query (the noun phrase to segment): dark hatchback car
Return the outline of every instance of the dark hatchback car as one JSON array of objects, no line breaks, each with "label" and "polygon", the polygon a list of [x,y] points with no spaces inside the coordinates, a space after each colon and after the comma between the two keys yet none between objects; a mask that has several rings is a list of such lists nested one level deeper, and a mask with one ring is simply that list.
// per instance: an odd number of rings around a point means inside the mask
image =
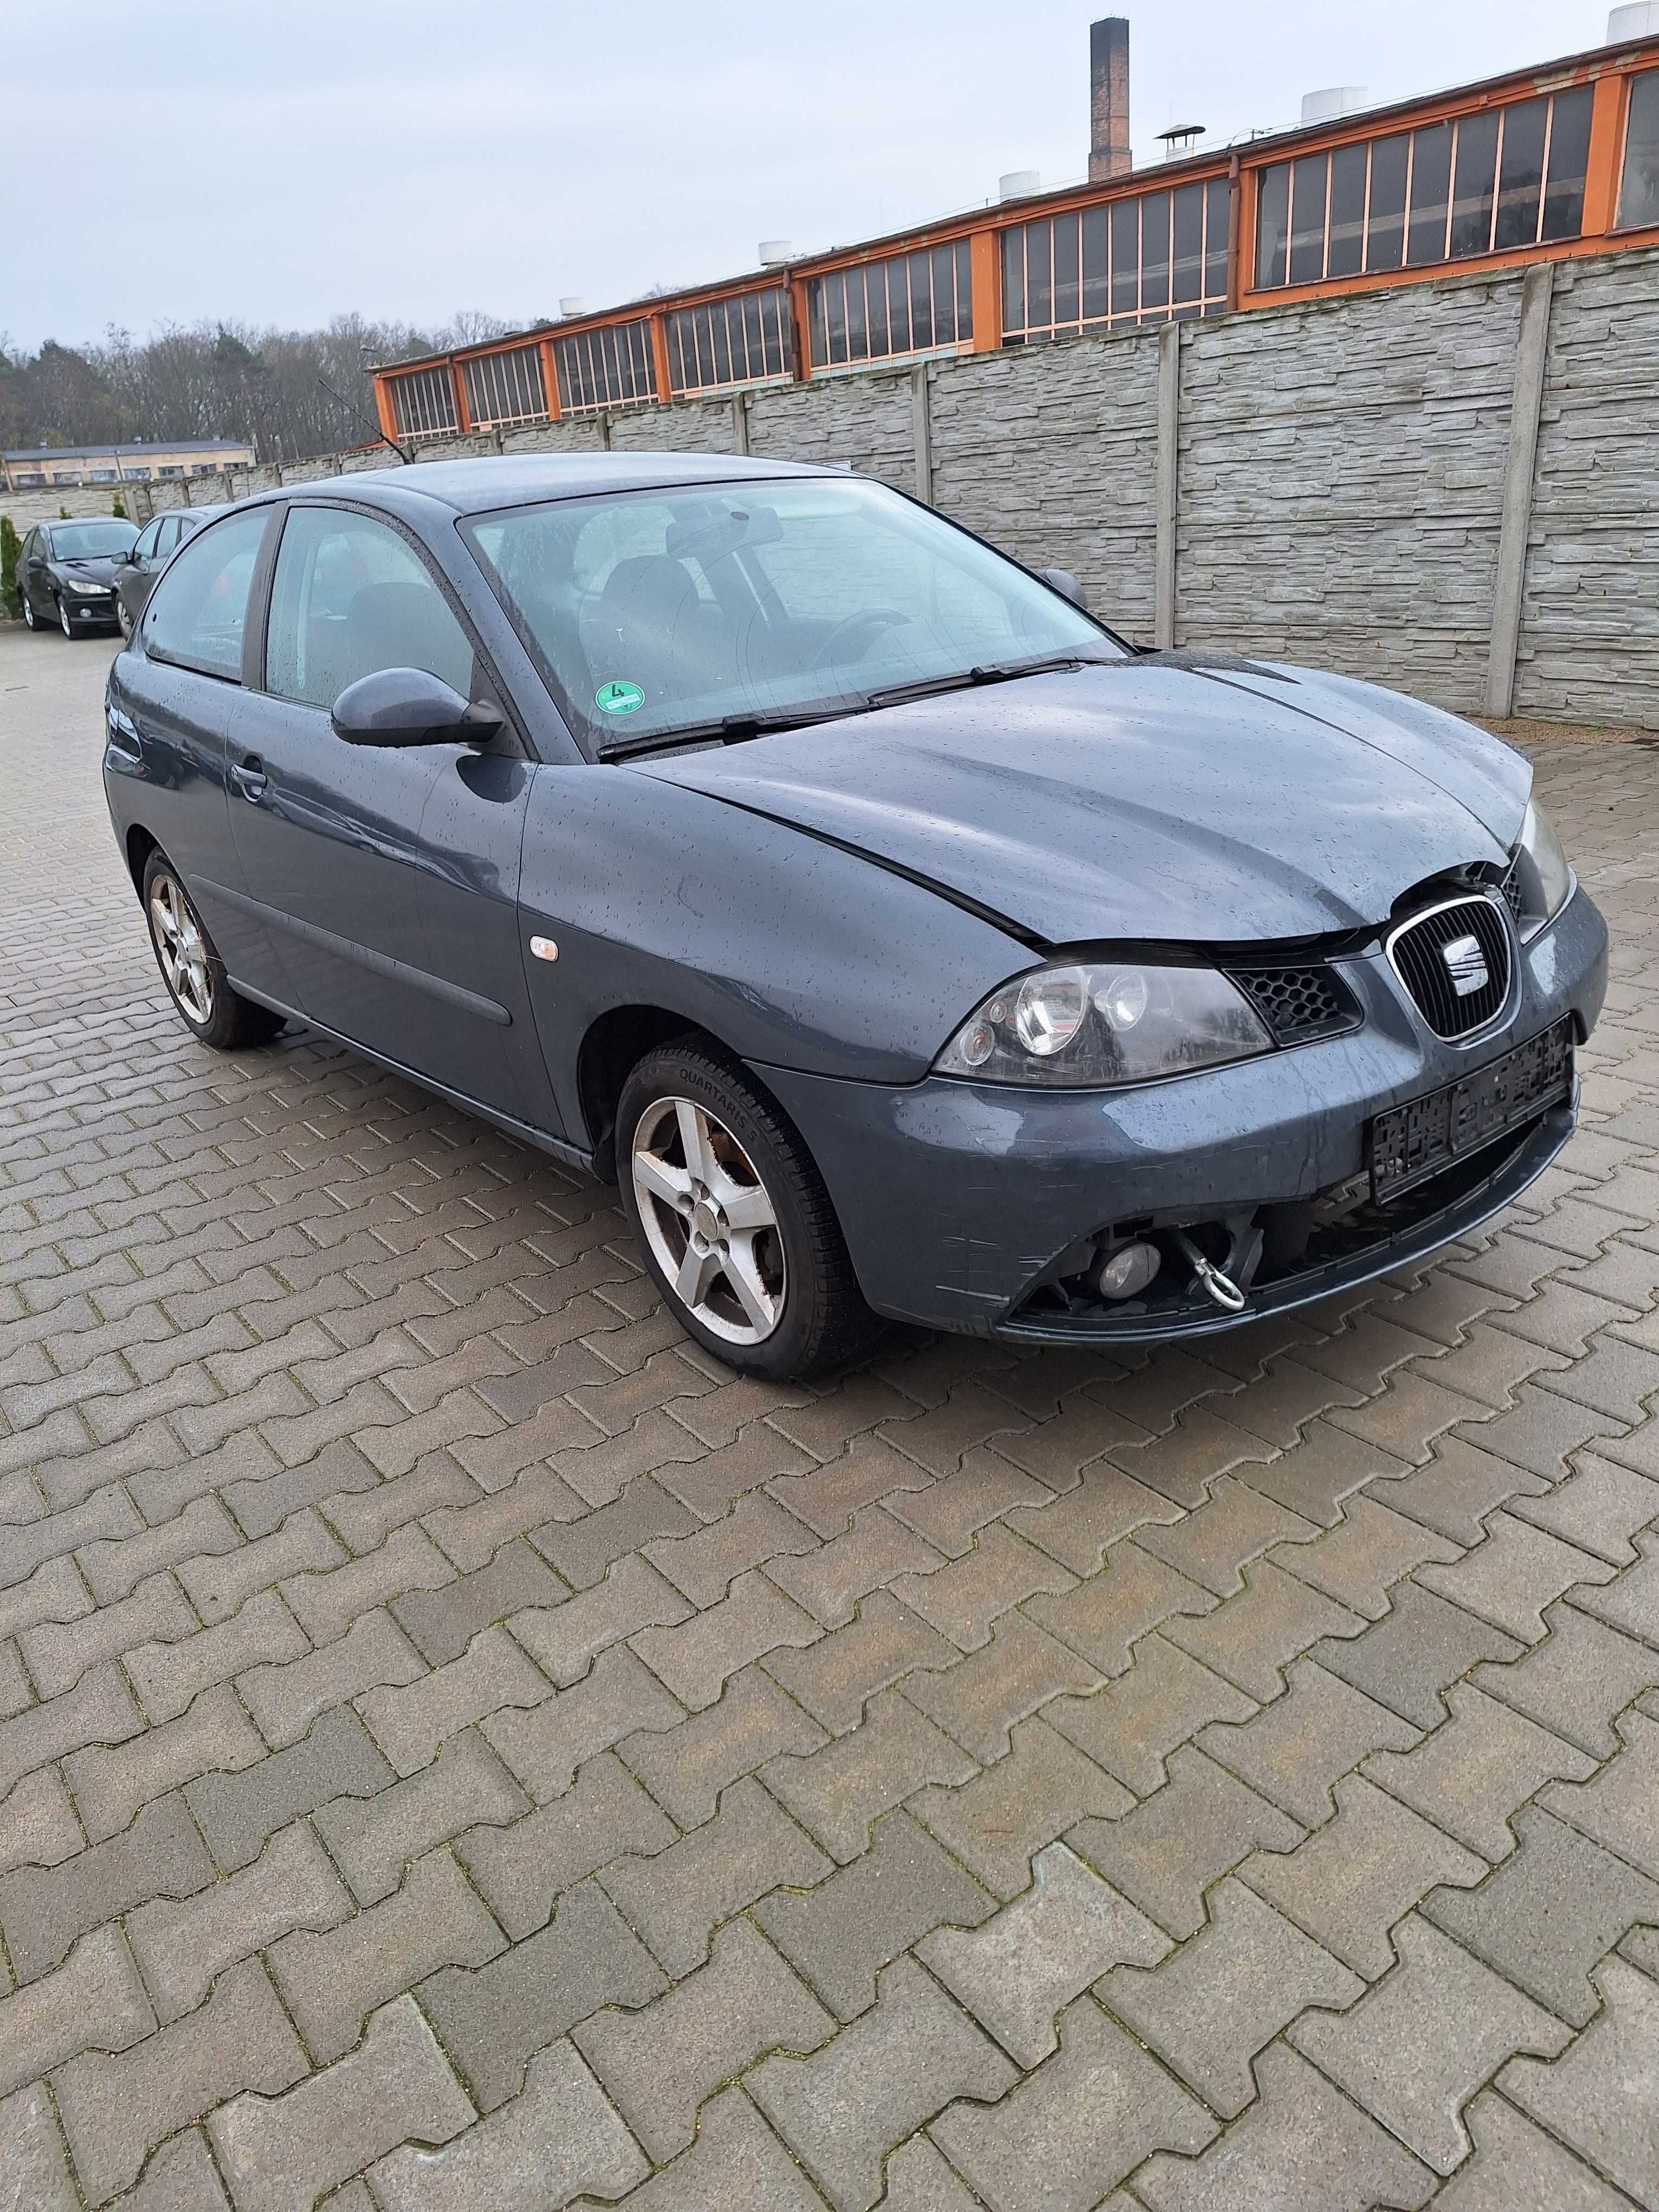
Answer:
[{"label": "dark hatchback car", "polygon": [[55,623],[69,638],[88,629],[106,629],[117,623],[115,574],[139,533],[127,520],[66,520],[37,525],[26,534],[21,548],[15,579],[27,625],[33,630]]},{"label": "dark hatchback car", "polygon": [[1574,1055],[1600,1012],[1607,938],[1511,749],[1451,715],[1358,682],[1226,655],[1137,653],[1081,608],[1067,578],[1043,580],[902,495],[846,475],[754,460],[607,455],[433,464],[311,485],[230,509],[173,556],[108,684],[106,779],[113,820],[173,1003],[199,1039],[228,1048],[301,1019],[410,1074],[563,1160],[616,1179],[650,1272],[685,1329],[732,1364],[781,1376],[844,1357],[880,1316],[1016,1341],[1111,1345],[1209,1331],[1316,1298],[1424,1255],[1504,1206],[1542,1171],[1575,1125]]},{"label": "dark hatchback car", "polygon": [[129,639],[154,584],[172,553],[208,520],[226,511],[223,501],[198,507],[173,509],[155,518],[142,531],[115,572],[116,617],[122,634]]}]

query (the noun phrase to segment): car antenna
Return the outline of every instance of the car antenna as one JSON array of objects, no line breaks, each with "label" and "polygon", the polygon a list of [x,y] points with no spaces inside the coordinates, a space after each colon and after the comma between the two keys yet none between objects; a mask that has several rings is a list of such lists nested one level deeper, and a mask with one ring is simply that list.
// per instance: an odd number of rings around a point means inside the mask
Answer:
[{"label": "car antenna", "polygon": [[[365,410],[345,397],[319,374],[316,381],[350,414],[356,414],[363,422],[368,423],[371,420]],[[376,419],[374,422],[377,441],[386,443],[396,453],[405,465],[414,465],[413,453],[388,434]]]}]

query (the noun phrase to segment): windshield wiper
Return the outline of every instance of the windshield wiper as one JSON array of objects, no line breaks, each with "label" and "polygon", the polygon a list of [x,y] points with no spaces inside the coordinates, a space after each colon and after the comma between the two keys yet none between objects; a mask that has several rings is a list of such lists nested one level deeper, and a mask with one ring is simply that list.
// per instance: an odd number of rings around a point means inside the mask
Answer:
[{"label": "windshield wiper", "polygon": [[772,713],[731,714],[656,732],[613,741],[597,748],[597,759],[608,763],[698,743],[734,744],[759,736],[866,714],[884,708],[942,693],[1012,681],[1031,675],[1109,664],[1103,656],[1069,652],[1023,662],[978,665],[969,669],[848,697],[831,706],[806,709],[781,709]]},{"label": "windshield wiper", "polygon": [[1027,676],[1108,664],[1103,659],[1072,651],[1024,662],[978,665],[963,671],[877,690],[868,695],[865,705],[870,710],[954,690],[1012,681]]},{"label": "windshield wiper", "polygon": [[600,762],[608,763],[699,743],[736,744],[766,734],[800,728],[866,710],[866,701],[855,699],[815,709],[781,709],[773,713],[732,714],[601,744],[595,756]]}]

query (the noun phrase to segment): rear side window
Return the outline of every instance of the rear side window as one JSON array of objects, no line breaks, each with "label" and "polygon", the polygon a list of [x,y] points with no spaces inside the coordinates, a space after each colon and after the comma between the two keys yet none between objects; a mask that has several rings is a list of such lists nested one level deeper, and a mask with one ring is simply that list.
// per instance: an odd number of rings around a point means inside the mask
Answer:
[{"label": "rear side window", "polygon": [[268,510],[254,509],[231,517],[197,535],[172,562],[147,603],[143,629],[143,644],[149,655],[222,678],[240,679],[243,638],[253,569],[269,519]]},{"label": "rear side window", "polygon": [[275,570],[266,646],[266,689],[278,696],[319,708],[331,708],[341,692],[364,676],[393,667],[415,667],[441,678],[464,698],[472,696],[474,662],[472,646],[430,572],[396,530],[364,515],[322,507],[296,506],[289,512]]}]

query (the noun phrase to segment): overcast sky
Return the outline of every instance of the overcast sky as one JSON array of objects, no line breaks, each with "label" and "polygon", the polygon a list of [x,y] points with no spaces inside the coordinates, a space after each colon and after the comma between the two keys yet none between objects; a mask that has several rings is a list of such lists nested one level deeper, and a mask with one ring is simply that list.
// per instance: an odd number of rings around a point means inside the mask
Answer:
[{"label": "overcast sky", "polygon": [[[138,9],[91,17],[0,1],[0,90],[11,192],[0,249],[0,333],[23,345],[225,317],[295,328],[347,310],[429,325],[474,307],[526,322],[556,313],[562,294],[608,305],[658,283],[692,283],[750,270],[763,236],[817,250],[988,200],[1002,171],[1033,167],[1050,185],[1080,178],[1087,160],[1087,5],[1071,0],[820,0],[820,5],[647,0],[578,8],[551,0],[154,0]],[[1131,0],[1133,133],[1138,163],[1157,156],[1156,133],[1173,123],[1204,123],[1212,142],[1297,120],[1303,92],[1335,83],[1363,84],[1379,102],[1583,50],[1605,36],[1607,0],[1169,0],[1137,9]]]}]

